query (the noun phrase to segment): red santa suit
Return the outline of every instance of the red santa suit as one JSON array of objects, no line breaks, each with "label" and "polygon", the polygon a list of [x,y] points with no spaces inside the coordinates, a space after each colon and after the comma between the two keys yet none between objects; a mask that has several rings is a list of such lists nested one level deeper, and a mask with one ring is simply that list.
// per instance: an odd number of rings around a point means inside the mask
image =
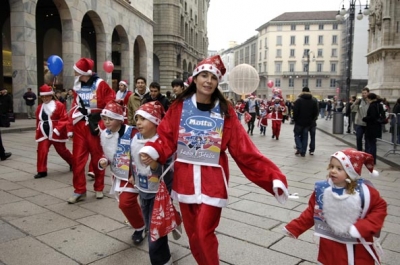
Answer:
[{"label": "red santa suit", "polygon": [[271,118],[272,122],[272,138],[276,137],[276,140],[278,140],[280,135],[281,126],[283,117],[283,113],[286,111],[286,107],[282,100],[278,97],[275,97],[270,103],[269,101],[268,112],[270,113],[269,117]]},{"label": "red santa suit", "polygon": [[[171,197],[180,202],[180,207],[186,232],[189,238],[191,251],[198,263],[210,265],[219,264],[218,251],[218,242],[214,232],[219,222],[221,214],[221,207],[227,206],[228,200],[227,188],[229,177],[228,158],[226,154],[227,150],[247,178],[273,195],[282,203],[286,200],[288,192],[286,178],[276,165],[260,153],[251,140],[237,118],[233,107],[229,105],[229,117],[224,118],[222,139],[220,140],[221,148],[219,160],[219,167],[199,165],[175,161],[174,168],[174,179]],[[183,106],[183,102],[173,103],[158,127],[159,140],[153,142],[149,142],[140,151],[149,154],[153,159],[157,159],[163,165],[177,150],[178,137],[181,129],[180,125]],[[191,101],[196,102],[194,94]],[[277,194],[279,188],[281,193]]]},{"label": "red santa suit", "polygon": [[119,82],[119,85],[123,85],[127,88],[126,89],[123,93],[119,90],[116,94],[116,99],[117,101],[121,101],[125,111],[124,116],[124,124],[126,124],[128,123],[127,119],[128,113],[128,109],[127,107],[130,96],[134,93],[133,92],[128,90],[128,85],[127,81],[123,80]]},{"label": "red santa suit", "polygon": [[92,73],[92,69],[95,63],[90,59],[82,58],[74,65],[74,71],[80,75],[90,76],[89,82],[84,83],[79,80],[80,76],[75,76],[75,82],[73,94],[73,101],[70,113],[69,120],[68,136],[73,136],[73,184],[75,189],[74,193],[79,195],[86,193],[86,187],[85,166],[87,162],[89,154],[91,155],[91,161],[93,170],[95,175],[94,186],[94,191],[103,191],[104,187],[104,171],[99,169],[97,163],[102,156],[103,152],[100,143],[100,137],[97,135],[92,135],[88,126],[88,115],[96,113],[100,113],[108,102],[115,100],[115,93],[104,80],[100,79],[97,75]]},{"label": "red santa suit", "polygon": [[[35,139],[38,144],[37,155],[37,172],[43,176],[47,175],[47,159],[50,146],[53,145],[58,154],[71,166],[72,164],[72,157],[71,152],[67,149],[65,144],[68,140],[66,127],[68,123],[68,118],[64,104],[58,101],[50,100],[47,104],[43,103],[39,105],[35,112],[36,120],[36,134]],[[46,85],[45,85],[40,88],[40,95],[53,95],[52,88]]]}]

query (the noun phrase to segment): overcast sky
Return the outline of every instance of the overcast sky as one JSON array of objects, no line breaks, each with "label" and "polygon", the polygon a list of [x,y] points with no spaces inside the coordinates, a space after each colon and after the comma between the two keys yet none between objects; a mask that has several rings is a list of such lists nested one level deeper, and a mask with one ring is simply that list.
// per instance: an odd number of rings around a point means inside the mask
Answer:
[{"label": "overcast sky", "polygon": [[[229,41],[235,41],[241,44],[249,38],[257,34],[255,29],[276,17],[286,12],[315,11],[324,11],[339,10],[341,4],[341,0],[211,0],[208,13],[208,26],[209,50],[218,50],[228,48]],[[349,6],[349,0],[344,0],[346,10]],[[364,5],[366,0],[361,0]],[[356,12],[360,9],[358,6]]]}]

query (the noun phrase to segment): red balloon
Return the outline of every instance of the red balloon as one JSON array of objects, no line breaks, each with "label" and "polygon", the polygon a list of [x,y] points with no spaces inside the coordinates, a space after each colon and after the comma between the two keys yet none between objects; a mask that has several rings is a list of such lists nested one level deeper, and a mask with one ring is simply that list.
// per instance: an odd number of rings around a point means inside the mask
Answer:
[{"label": "red balloon", "polygon": [[103,68],[105,72],[110,73],[114,70],[114,64],[110,61],[105,61],[103,64]]},{"label": "red balloon", "polygon": [[268,87],[271,88],[274,86],[274,82],[271,80],[269,80],[267,84]]}]

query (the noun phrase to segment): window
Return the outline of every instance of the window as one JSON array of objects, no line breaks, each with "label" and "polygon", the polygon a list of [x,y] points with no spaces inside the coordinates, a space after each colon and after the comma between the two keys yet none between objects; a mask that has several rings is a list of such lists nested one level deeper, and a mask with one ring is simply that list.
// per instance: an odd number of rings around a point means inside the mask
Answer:
[{"label": "window", "polygon": [[259,66],[259,68],[258,72],[260,72],[261,74],[262,70],[262,64],[260,62],[258,66]]},{"label": "window", "polygon": [[332,44],[337,44],[337,35],[333,35],[332,38]]},{"label": "window", "polygon": [[323,45],[323,35],[319,35],[318,38],[318,43],[319,45]]},{"label": "window", "polygon": [[289,78],[289,87],[294,87],[294,79],[293,78]]},{"label": "window", "polygon": [[296,29],[296,25],[291,25],[291,31],[295,31]]},{"label": "window", "polygon": [[264,68],[264,72],[267,72],[267,64],[265,61],[263,64]]},{"label": "window", "polygon": [[282,31],[282,25],[277,25],[277,31]]},{"label": "window", "polygon": [[259,49],[262,49],[262,40],[260,40],[259,45]]},{"label": "window", "polygon": [[290,45],[295,45],[295,36],[291,36],[290,39]]},{"label": "window", "polygon": [[324,24],[319,24],[319,30],[323,30],[324,28]]},{"label": "window", "polygon": [[265,50],[264,53],[264,59],[268,58],[267,57],[267,50]]},{"label": "window", "polygon": [[294,72],[295,70],[295,63],[289,63],[289,72]]},{"label": "window", "polygon": [[262,52],[260,52],[259,55],[259,60],[261,60],[262,56]]},{"label": "window", "polygon": [[317,72],[322,72],[323,66],[323,64],[321,63],[317,63]]},{"label": "window", "polygon": [[276,52],[276,56],[277,58],[281,58],[282,56],[282,50],[281,49],[277,49]]},{"label": "window", "polygon": [[323,49],[318,49],[317,56],[318,57],[323,57]]},{"label": "window", "polygon": [[276,87],[280,87],[281,86],[281,82],[280,78],[276,78],[275,81],[275,85]]},{"label": "window", "polygon": [[309,49],[305,49],[304,48],[303,57],[307,57],[309,52]]},{"label": "window", "polygon": [[268,47],[267,43],[268,45],[267,40],[267,39],[266,37],[264,41],[264,45],[265,47],[263,48],[267,49]]},{"label": "window", "polygon": [[333,24],[332,28],[335,30],[339,29],[338,28],[338,24]]},{"label": "window", "polygon": [[282,45],[282,36],[277,36],[276,43],[276,45],[280,45],[278,46]]},{"label": "window", "polygon": [[290,57],[295,57],[295,49],[290,49]]},{"label": "window", "polygon": [[309,45],[309,36],[305,36],[304,39],[304,45]]},{"label": "window", "polygon": [[336,86],[336,80],[334,79],[330,79],[330,88],[335,88]]},{"label": "window", "polygon": [[302,87],[308,87],[308,79],[302,79]]},{"label": "window", "polygon": [[310,25],[305,25],[305,30],[310,30]]},{"label": "window", "polygon": [[337,57],[337,50],[338,49],[334,48],[333,47],[331,56],[333,57]]},{"label": "window", "polygon": [[304,63],[303,64],[303,72],[308,72],[308,63],[306,62]]},{"label": "window", "polygon": [[322,87],[322,79],[316,79],[316,87]]},{"label": "window", "polygon": [[336,63],[331,63],[331,72],[334,72],[335,74],[336,70]]},{"label": "window", "polygon": [[281,62],[275,62],[275,73],[281,73]]}]

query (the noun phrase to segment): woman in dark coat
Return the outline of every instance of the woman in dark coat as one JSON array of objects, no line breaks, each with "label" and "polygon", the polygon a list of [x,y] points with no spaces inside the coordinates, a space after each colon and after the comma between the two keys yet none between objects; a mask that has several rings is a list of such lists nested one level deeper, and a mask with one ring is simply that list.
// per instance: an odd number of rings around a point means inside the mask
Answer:
[{"label": "woman in dark coat", "polygon": [[384,113],[383,107],[378,99],[377,95],[373,93],[368,93],[367,100],[370,104],[367,112],[367,116],[363,118],[363,121],[367,123],[366,130],[365,134],[366,148],[365,152],[371,154],[374,158],[374,164],[376,164],[376,145],[377,141],[376,138],[381,138],[382,136],[381,124],[378,122],[379,116],[380,118],[380,113]]}]

